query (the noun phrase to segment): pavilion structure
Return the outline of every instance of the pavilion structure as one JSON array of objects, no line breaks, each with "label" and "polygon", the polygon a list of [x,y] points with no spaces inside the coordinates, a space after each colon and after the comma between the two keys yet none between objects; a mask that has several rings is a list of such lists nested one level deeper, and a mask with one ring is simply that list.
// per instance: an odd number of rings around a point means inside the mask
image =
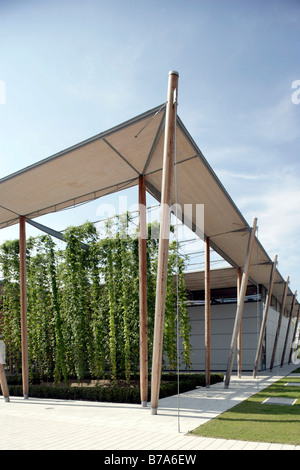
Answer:
[{"label": "pavilion structure", "polygon": [[28,398],[29,390],[28,367],[26,282],[26,223],[30,223],[56,237],[62,235],[36,221],[40,216],[72,207],[133,186],[139,186],[140,339],[140,362],[141,404],[146,407],[148,384],[147,318],[146,254],[146,190],[161,203],[161,215],[158,262],[153,360],[151,371],[151,404],[152,414],[157,414],[162,362],[162,336],[163,332],[170,220],[170,211],[205,241],[206,249],[205,285],[206,295],[205,317],[206,351],[205,365],[207,385],[210,379],[210,270],[209,248],[211,248],[234,268],[239,287],[239,297],[228,360],[225,387],[229,386],[241,325],[244,301],[248,281],[265,286],[268,292],[253,371],[255,377],[261,353],[261,346],[271,295],[279,299],[290,312],[290,318],[299,314],[299,306],[296,296],[289,288],[289,279],[284,280],[277,268],[277,255],[272,261],[256,236],[257,218],[249,225],[210,166],[177,114],[179,73],[170,71],[166,102],[132,119],[27,167],[0,180],[0,228],[20,224],[20,279],[23,398]]}]

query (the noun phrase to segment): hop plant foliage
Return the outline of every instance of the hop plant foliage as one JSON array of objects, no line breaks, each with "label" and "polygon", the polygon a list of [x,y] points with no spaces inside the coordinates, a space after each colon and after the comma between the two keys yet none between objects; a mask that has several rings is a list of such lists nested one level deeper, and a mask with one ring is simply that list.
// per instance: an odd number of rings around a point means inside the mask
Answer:
[{"label": "hop plant foliage", "polygon": [[[41,380],[54,377],[56,383],[74,376],[79,380],[88,374],[98,378],[109,377],[113,381],[124,377],[127,381],[139,370],[139,286],[138,237],[128,236],[130,217],[126,214],[116,218],[115,224],[107,220],[104,233],[100,235],[93,224],[88,222],[80,226],[70,227],[64,232],[65,246],[60,250],[48,234],[27,240],[27,293],[28,315],[28,351],[31,377],[38,372]],[[179,255],[175,241],[170,246],[167,287],[164,340],[165,368],[175,369],[179,360],[187,369],[191,369],[190,323],[186,306],[186,294],[183,273],[186,259]],[[0,248],[0,258],[2,278],[0,329],[7,347],[7,364],[11,372],[21,372],[21,353],[19,275],[19,241],[6,241]],[[154,323],[156,275],[158,244],[158,239],[151,237],[147,240],[148,336],[149,365],[151,363]],[[183,346],[181,358],[178,358],[177,343],[178,332]],[[149,233],[153,231],[153,227],[149,227]]]}]

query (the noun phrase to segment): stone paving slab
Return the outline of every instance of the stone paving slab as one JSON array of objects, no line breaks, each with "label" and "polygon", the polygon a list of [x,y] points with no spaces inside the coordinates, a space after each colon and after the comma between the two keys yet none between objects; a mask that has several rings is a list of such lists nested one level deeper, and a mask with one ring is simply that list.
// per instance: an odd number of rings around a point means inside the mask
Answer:
[{"label": "stone paving slab", "polygon": [[297,399],[293,398],[275,397],[269,397],[263,401],[262,404],[263,405],[275,405],[288,406],[292,406],[296,403]]},{"label": "stone paving slab", "polygon": [[30,398],[26,401],[21,397],[11,397],[9,404],[0,397],[0,425],[1,429],[0,450],[119,450],[143,450],[147,451],[158,450],[190,451],[207,450],[262,450],[267,448],[271,450],[293,449],[300,450],[300,446],[289,446],[266,443],[254,443],[222,439],[212,439],[187,434],[192,430],[268,386],[280,378],[287,375],[293,368],[283,368],[271,373],[264,372],[255,380],[250,374],[239,379],[233,376],[229,388],[225,390],[223,382],[207,388],[196,389],[177,396],[159,400],[158,415],[152,415],[150,407],[144,408],[139,405],[60,400]]}]

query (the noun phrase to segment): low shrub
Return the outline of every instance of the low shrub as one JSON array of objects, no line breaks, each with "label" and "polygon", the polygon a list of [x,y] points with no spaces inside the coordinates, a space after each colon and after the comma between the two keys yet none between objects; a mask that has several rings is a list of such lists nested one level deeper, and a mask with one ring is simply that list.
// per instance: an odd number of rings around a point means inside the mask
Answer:
[{"label": "low shrub", "polygon": [[[138,386],[134,387],[123,387],[113,386],[105,387],[100,385],[90,386],[83,386],[73,387],[65,385],[52,385],[40,384],[40,385],[30,384],[29,397],[42,398],[91,401],[121,403],[140,404],[140,389]],[[195,389],[198,386],[205,386],[205,374],[180,374],[179,379],[179,389],[180,393]],[[178,394],[178,375],[169,373],[171,374],[162,374],[160,393],[160,398],[163,398]],[[23,392],[22,385],[16,384],[17,379],[8,378],[10,396],[23,396]],[[211,374],[211,384],[223,381],[223,374]],[[149,398],[151,391],[149,384]]]}]

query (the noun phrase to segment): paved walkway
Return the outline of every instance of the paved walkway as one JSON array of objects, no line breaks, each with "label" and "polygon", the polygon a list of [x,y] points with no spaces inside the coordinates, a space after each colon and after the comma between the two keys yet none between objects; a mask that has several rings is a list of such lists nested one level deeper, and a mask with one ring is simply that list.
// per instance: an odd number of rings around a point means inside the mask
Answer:
[{"label": "paved walkway", "polygon": [[217,450],[249,450],[300,450],[300,446],[295,446],[206,438],[186,434],[191,430],[235,405],[284,376],[288,375],[296,366],[285,366],[274,371],[261,373],[257,379],[245,374],[242,379],[232,376],[229,389],[224,389],[224,383],[216,384],[208,388],[201,388],[173,397],[166,398],[159,401],[158,415],[152,416],[150,407],[144,408],[138,405],[43,399],[11,397],[8,404],[0,397],[0,427],[1,431],[0,450],[152,450],[174,450],[178,451]]}]

